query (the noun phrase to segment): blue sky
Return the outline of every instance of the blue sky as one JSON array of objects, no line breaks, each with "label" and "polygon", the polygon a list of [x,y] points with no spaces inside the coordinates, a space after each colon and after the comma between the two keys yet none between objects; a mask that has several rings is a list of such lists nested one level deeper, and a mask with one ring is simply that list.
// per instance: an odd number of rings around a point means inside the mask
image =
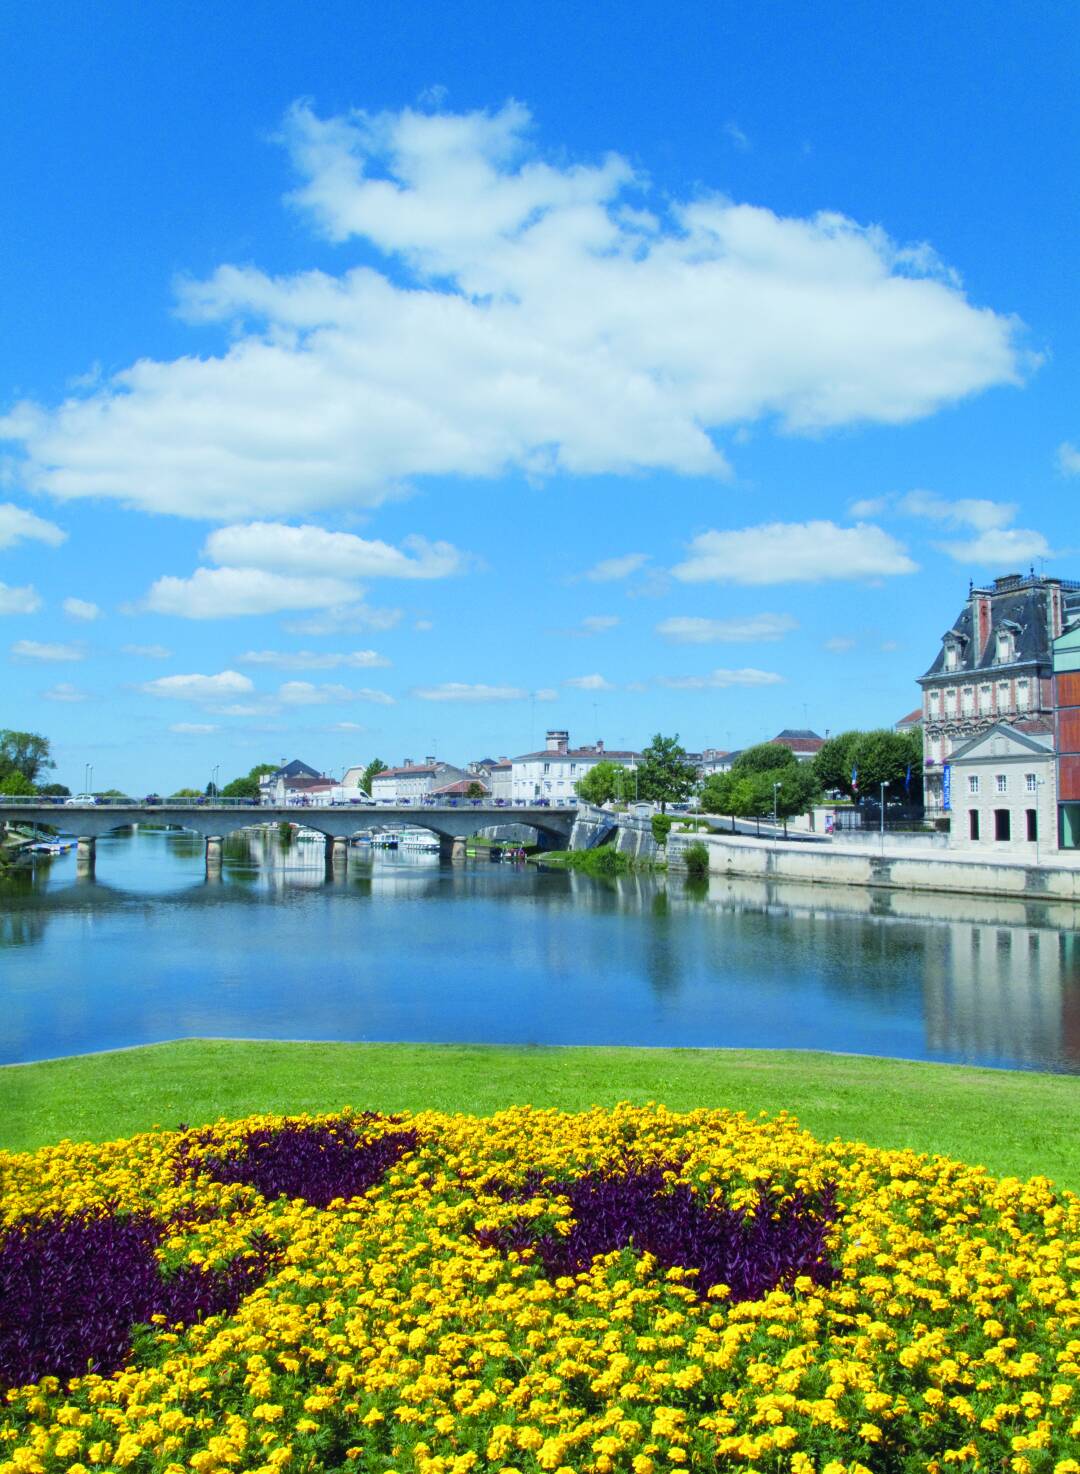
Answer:
[{"label": "blue sky", "polygon": [[755,6],[616,4],[260,4],[92,7],[43,1],[0,22],[3,331],[0,335],[0,723],[50,734],[63,781],[160,792],[293,754],[333,771],[355,761],[524,752],[552,725],[623,747],[677,730],[688,746],[738,747],[788,727],[889,724],[917,703],[915,683],[974,580],[1030,566],[1080,578],[1080,303],[1077,294],[1078,14],[1070,4]]}]

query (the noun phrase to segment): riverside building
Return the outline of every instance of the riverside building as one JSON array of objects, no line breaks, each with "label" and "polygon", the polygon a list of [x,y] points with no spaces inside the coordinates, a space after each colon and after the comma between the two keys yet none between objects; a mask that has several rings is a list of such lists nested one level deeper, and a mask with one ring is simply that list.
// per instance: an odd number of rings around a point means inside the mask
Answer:
[{"label": "riverside building", "polygon": [[989,587],[970,586],[968,600],[952,627],[946,631],[934,663],[919,681],[923,694],[924,797],[928,818],[946,814],[946,783],[951,807],[952,774],[945,775],[955,752],[992,728],[1004,725],[1036,738],[1053,729],[1054,642],[1080,619],[1080,582],[1036,575],[1033,570],[1027,577],[1015,573],[995,579]]},{"label": "riverside building", "polygon": [[638,752],[606,749],[603,741],[598,739],[592,747],[570,748],[568,730],[548,730],[544,750],[513,758],[511,769],[511,794],[514,801],[574,799],[577,783],[601,761],[608,761],[634,769],[640,762],[642,757]]}]

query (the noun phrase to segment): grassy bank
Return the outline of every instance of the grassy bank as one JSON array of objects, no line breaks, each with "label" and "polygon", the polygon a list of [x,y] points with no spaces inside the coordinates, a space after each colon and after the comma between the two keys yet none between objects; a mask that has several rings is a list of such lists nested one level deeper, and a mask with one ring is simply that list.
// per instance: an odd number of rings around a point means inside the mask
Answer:
[{"label": "grassy bank", "polygon": [[844,1136],[888,1148],[910,1147],[984,1164],[998,1174],[1043,1175],[1080,1192],[1080,1082],[1071,1077],[996,1071],[793,1051],[497,1048],[400,1044],[298,1043],[191,1040],[120,1052],[0,1069],[0,1146],[21,1151],[66,1137],[94,1140],[123,1136],[155,1125],[195,1124],[256,1111],[332,1110],[347,1104],[384,1110],[436,1108],[486,1114],[516,1102],[578,1110],[593,1104],[656,1100],[676,1109],[727,1107],[752,1113],[791,1110],[818,1137]]}]

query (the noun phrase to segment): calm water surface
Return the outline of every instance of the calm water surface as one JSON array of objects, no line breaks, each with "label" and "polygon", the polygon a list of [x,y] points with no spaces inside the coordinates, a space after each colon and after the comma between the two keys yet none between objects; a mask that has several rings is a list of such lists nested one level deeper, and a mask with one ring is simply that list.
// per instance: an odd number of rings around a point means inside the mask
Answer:
[{"label": "calm water surface", "polygon": [[96,880],[78,878],[73,854],[0,880],[0,1062],[25,1061],[190,1036],[419,1041],[811,1048],[1080,1073],[1080,946],[1075,908],[713,879],[701,890],[664,877],[633,877],[616,882],[481,861],[451,867],[425,855],[353,853],[346,875],[328,879],[321,846],[298,843],[283,851],[268,833],[229,839],[221,880],[206,880],[201,839],[181,833],[141,830],[99,840]]}]

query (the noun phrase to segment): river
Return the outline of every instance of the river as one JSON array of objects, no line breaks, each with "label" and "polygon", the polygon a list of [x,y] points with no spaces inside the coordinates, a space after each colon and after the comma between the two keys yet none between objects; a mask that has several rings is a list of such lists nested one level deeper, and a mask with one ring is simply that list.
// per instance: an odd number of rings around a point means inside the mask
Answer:
[{"label": "river", "polygon": [[353,851],[346,873],[328,876],[321,845],[282,845],[269,830],[228,839],[220,879],[206,878],[201,839],[179,832],[141,828],[98,840],[96,877],[79,876],[73,853],[0,877],[0,1063],[26,1061],[191,1036],[254,1038],[801,1048],[1080,1073],[1080,943],[1075,910],[1052,905],[713,879],[701,887],[663,876],[637,875],[615,881],[480,860],[450,866],[434,856]]}]

